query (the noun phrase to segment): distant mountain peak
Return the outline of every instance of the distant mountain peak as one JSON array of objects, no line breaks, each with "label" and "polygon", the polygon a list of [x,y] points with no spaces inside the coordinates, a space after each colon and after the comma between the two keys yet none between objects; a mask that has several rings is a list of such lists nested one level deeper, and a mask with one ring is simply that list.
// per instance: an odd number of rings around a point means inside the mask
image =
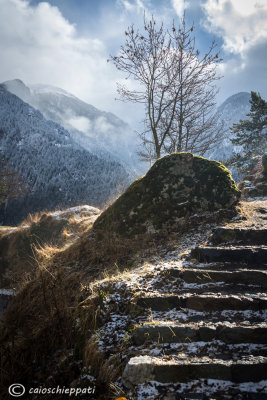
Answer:
[{"label": "distant mountain peak", "polygon": [[239,92],[228,97],[217,109],[219,120],[223,122],[226,129],[224,133],[221,141],[212,152],[210,152],[207,156],[213,159],[222,161],[226,161],[230,158],[236,153],[240,152],[243,149],[238,146],[234,146],[231,141],[233,137],[233,133],[230,129],[233,125],[233,123],[238,123],[240,119],[245,119],[250,109],[250,93],[246,92]]},{"label": "distant mountain peak", "polygon": [[250,94],[249,92],[239,92],[237,93],[232,95],[227,98],[218,108],[218,110],[223,109],[226,105],[230,104],[234,106],[240,107],[241,105],[245,105],[249,104]]},{"label": "distant mountain peak", "polygon": [[12,79],[14,80],[9,80],[2,83],[1,86],[3,86],[6,90],[22,99],[24,101],[28,103],[31,97],[31,91],[28,86],[27,87],[21,79]]},{"label": "distant mountain peak", "polygon": [[53,121],[60,125],[70,132],[73,140],[86,150],[107,160],[112,160],[118,162],[124,166],[133,177],[143,174],[146,167],[140,165],[137,155],[137,139],[135,134],[129,125],[115,115],[109,112],[102,111],[85,102],[63,89],[51,85],[43,84],[34,84],[27,86],[19,79],[15,79],[1,84],[5,89],[18,97],[42,113],[46,119]]},{"label": "distant mountain peak", "polygon": [[4,222],[13,223],[25,217],[27,213],[39,211],[43,209],[51,210],[56,208],[88,203],[94,206],[101,206],[112,197],[116,196],[120,187],[125,188],[130,182],[128,174],[124,167],[114,160],[107,160],[91,153],[74,141],[69,132],[60,125],[44,117],[41,112],[31,106],[5,88],[5,85],[0,85],[0,151],[7,161],[11,170],[17,171],[29,190],[19,198],[9,200],[6,209],[0,209],[0,218]]},{"label": "distant mountain peak", "polygon": [[34,94],[40,94],[51,93],[55,94],[62,95],[73,98],[78,99],[77,97],[63,89],[57,87],[52,85],[40,84],[32,84],[28,86]]}]

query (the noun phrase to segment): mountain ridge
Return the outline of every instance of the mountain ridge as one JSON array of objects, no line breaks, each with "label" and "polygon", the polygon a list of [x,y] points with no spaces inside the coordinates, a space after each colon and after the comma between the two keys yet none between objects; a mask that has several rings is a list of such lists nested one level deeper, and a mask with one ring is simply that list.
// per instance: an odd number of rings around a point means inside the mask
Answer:
[{"label": "mountain ridge", "polygon": [[102,159],[86,150],[73,140],[69,132],[57,123],[45,119],[41,112],[0,86],[0,149],[11,168],[18,172],[29,188],[28,192],[22,197],[9,201],[1,216],[4,223],[16,223],[29,213],[44,210],[52,210],[59,207],[72,206],[84,203],[89,203],[94,206],[101,207],[121,190],[127,187],[130,181],[129,175],[123,167],[117,162]]},{"label": "mountain ridge", "polygon": [[5,89],[16,95],[29,104],[40,111],[47,119],[59,124],[69,131],[74,141],[90,152],[108,160],[115,160],[122,164],[129,174],[134,178],[143,173],[144,169],[137,157],[137,143],[135,134],[128,125],[114,114],[109,112],[99,110],[95,107],[81,100],[72,94],[60,88],[49,85],[40,84],[34,85],[27,85],[19,79],[7,81],[2,83]]},{"label": "mountain ridge", "polygon": [[246,92],[238,92],[228,97],[217,109],[217,114],[219,122],[223,122],[225,129],[225,135],[222,140],[220,144],[216,148],[216,149],[208,153],[206,156],[213,159],[220,161],[225,162],[235,154],[240,152],[242,149],[242,147],[233,145],[231,140],[234,136],[230,129],[234,123],[238,123],[240,119],[245,119],[247,114],[250,109],[250,105],[249,101],[250,97],[250,93]]}]

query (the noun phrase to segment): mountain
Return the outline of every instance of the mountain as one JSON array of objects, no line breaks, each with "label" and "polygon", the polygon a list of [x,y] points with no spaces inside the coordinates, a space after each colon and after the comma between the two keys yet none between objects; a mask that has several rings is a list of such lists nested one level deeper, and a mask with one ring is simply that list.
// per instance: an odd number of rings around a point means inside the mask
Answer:
[{"label": "mountain", "polygon": [[44,115],[46,119],[53,121],[59,124],[69,131],[71,136],[74,141],[87,150],[108,160],[115,160],[121,163],[134,178],[143,172],[143,167],[140,163],[136,154],[137,150],[136,135],[127,124],[113,114],[108,112],[101,111],[91,105],[84,102],[73,95],[62,89],[47,85],[35,85],[27,86],[19,79],[7,81],[2,84],[6,89],[37,109]]},{"label": "mountain", "polygon": [[[24,196],[16,200],[10,201],[6,208],[2,223],[15,223],[25,217],[28,213],[46,209],[50,210],[61,207],[78,205],[84,202],[93,206],[102,207],[111,197],[115,196],[119,189],[123,189],[130,183],[130,178],[124,167],[116,161],[104,159],[90,152],[73,140],[72,135],[60,125],[45,118],[40,112],[0,85],[0,151],[8,161],[10,167],[18,172],[29,189]],[[20,85],[20,93],[24,98],[31,95],[27,87]]]},{"label": "mountain", "polygon": [[[62,89],[47,85],[33,85],[27,86],[20,80],[16,79],[2,83],[5,88],[36,108],[48,119],[58,123],[68,130],[73,140],[79,144],[87,150],[108,160],[116,160],[123,164],[132,177],[143,174],[145,169],[143,165],[139,162],[136,154],[137,150],[136,137],[127,124],[111,113],[101,111],[86,103]],[[245,118],[250,109],[250,93],[246,92],[241,92],[233,95],[226,99],[217,109],[217,113],[219,120],[224,122],[225,130],[224,137],[216,149],[206,154],[207,157],[218,160],[225,161],[231,157],[234,153],[242,149],[237,146],[233,146],[230,140],[233,136],[229,128],[241,119]]]},{"label": "mountain", "polygon": [[247,119],[246,115],[250,110],[250,93],[246,92],[239,92],[229,97],[218,107],[217,112],[218,117],[220,121],[224,122],[225,130],[224,138],[220,144],[213,151],[208,154],[209,158],[217,160],[224,161],[228,160],[233,154],[241,151],[243,149],[239,146],[234,146],[230,139],[234,137],[230,129],[234,123],[238,123],[240,119]]}]

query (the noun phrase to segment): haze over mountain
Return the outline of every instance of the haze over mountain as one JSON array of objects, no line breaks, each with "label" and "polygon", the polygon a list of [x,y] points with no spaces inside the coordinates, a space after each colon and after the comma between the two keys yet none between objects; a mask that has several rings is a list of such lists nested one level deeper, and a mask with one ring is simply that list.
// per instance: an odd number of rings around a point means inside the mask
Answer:
[{"label": "haze over mountain", "polygon": [[[18,171],[30,190],[22,198],[11,201],[6,205],[5,214],[2,220],[6,223],[16,223],[29,213],[41,210],[48,210],[85,203],[95,206],[101,207],[120,190],[128,186],[131,180],[124,167],[116,161],[104,159],[91,153],[73,140],[69,132],[59,124],[48,120],[37,110],[10,92],[0,85],[0,151],[8,161],[11,168]],[[23,97],[27,92],[27,88],[23,88]]]},{"label": "haze over mountain", "polygon": [[229,97],[218,107],[217,112],[219,116],[219,120],[224,122],[225,128],[225,133],[221,143],[211,152],[209,152],[208,156],[213,159],[222,161],[224,162],[234,155],[233,154],[241,151],[243,149],[239,146],[234,146],[231,141],[234,136],[230,129],[233,125],[233,123],[238,123],[240,119],[247,119],[246,115],[250,110],[250,93],[246,92],[239,92]]},{"label": "haze over mountain", "polygon": [[[138,148],[136,135],[127,124],[113,114],[108,112],[101,111],[93,106],[86,103],[62,89],[47,85],[33,85],[27,86],[19,79],[7,81],[2,84],[6,89],[37,109],[48,119],[58,123],[70,132],[72,138],[83,147],[93,153],[99,155],[103,158],[116,160],[123,164],[133,178],[145,172],[145,166],[139,162],[137,155]],[[242,151],[239,146],[233,146],[230,140],[233,136],[229,128],[241,119],[245,118],[250,109],[249,99],[251,95],[247,92],[239,92],[229,97],[216,109],[220,120],[224,122],[225,126],[225,133],[221,143],[212,151],[207,153],[208,157],[218,160],[225,161],[231,157],[235,152]]]},{"label": "haze over mountain", "polygon": [[[9,161],[11,166],[20,173],[30,189],[29,193],[22,199],[10,203],[6,209],[5,222],[15,223],[29,212],[85,203],[100,207],[121,188],[125,188],[132,180],[144,172],[147,167],[138,160],[137,151],[137,138],[128,125],[111,113],[101,111],[61,89],[46,85],[27,86],[19,79],[4,82],[0,87],[0,127],[1,131],[0,144],[2,152]],[[206,156],[212,159],[226,161],[236,152],[242,151],[240,147],[233,146],[230,140],[233,136],[229,128],[233,123],[245,118],[250,108],[249,100],[251,95],[246,92],[240,92],[228,98],[217,110],[220,119],[224,122],[226,129],[222,141],[213,152],[209,152]],[[16,212],[10,212],[13,205]]]},{"label": "haze over mountain", "polygon": [[137,142],[136,135],[127,124],[113,114],[108,112],[101,111],[86,103],[62,89],[47,85],[35,85],[27,86],[19,79],[7,81],[2,84],[8,91],[19,97],[24,101],[40,111],[46,119],[51,120],[59,124],[69,131],[73,140],[92,153],[100,156],[108,160],[115,160],[120,162],[127,170],[131,174],[133,178],[143,173],[144,167],[137,158]]}]

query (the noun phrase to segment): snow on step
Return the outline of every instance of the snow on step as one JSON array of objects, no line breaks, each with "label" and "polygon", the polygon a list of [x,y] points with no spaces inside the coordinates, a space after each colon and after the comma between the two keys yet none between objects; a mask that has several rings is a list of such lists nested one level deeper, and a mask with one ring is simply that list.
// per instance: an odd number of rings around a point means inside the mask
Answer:
[{"label": "snow on step", "polygon": [[254,265],[263,264],[267,264],[267,247],[250,246],[250,247],[241,246],[231,247],[212,247],[205,246],[201,247],[197,247],[191,251],[191,256],[202,262],[215,262],[219,261],[221,262],[225,261],[236,262],[241,262]]},{"label": "snow on step", "polygon": [[156,324],[148,324],[138,327],[134,333],[133,338],[135,344],[140,345],[149,342],[172,343],[195,342],[199,341],[208,342],[214,340],[219,340],[225,343],[230,343],[234,344],[241,343],[253,343],[262,344],[267,343],[267,325],[240,326],[233,324],[222,324],[200,325],[180,324],[163,322]]},{"label": "snow on step", "polygon": [[208,400],[217,399],[260,400],[266,400],[267,394],[267,381],[236,383],[215,379],[199,379],[183,383],[178,383],[172,384],[168,383],[150,382],[141,384],[137,386],[136,395],[136,400],[153,400],[162,398],[165,400]]},{"label": "snow on step", "polygon": [[170,268],[170,273],[172,273],[172,269],[177,271],[172,275],[177,277],[177,273],[178,269],[181,271],[182,270],[188,270],[195,269],[200,270],[209,269],[213,271],[226,271],[230,272],[237,271],[265,271],[267,268],[266,264],[264,265],[263,263],[256,265],[251,264],[247,264],[241,261],[232,262],[230,261],[211,262],[207,263],[206,261],[200,263],[200,262],[196,264],[195,260],[192,261],[184,261],[183,264],[183,268]]},{"label": "snow on step", "polygon": [[238,383],[243,382],[257,382],[266,379],[267,357],[256,357],[250,356],[237,361],[216,359],[211,359],[207,357],[186,359],[174,358],[170,356],[162,357],[138,356],[130,359],[125,368],[122,379],[125,386],[129,388],[136,385],[150,381],[156,381],[164,383],[171,382],[187,382],[196,379],[214,379],[225,380]]},{"label": "snow on step", "polygon": [[267,299],[260,296],[255,295],[249,297],[241,295],[232,295],[206,294],[204,295],[187,295],[179,296],[175,295],[167,296],[139,297],[136,302],[137,305],[146,308],[150,308],[156,311],[167,311],[176,308],[187,308],[199,311],[212,311],[235,310],[256,310],[267,309]]}]

